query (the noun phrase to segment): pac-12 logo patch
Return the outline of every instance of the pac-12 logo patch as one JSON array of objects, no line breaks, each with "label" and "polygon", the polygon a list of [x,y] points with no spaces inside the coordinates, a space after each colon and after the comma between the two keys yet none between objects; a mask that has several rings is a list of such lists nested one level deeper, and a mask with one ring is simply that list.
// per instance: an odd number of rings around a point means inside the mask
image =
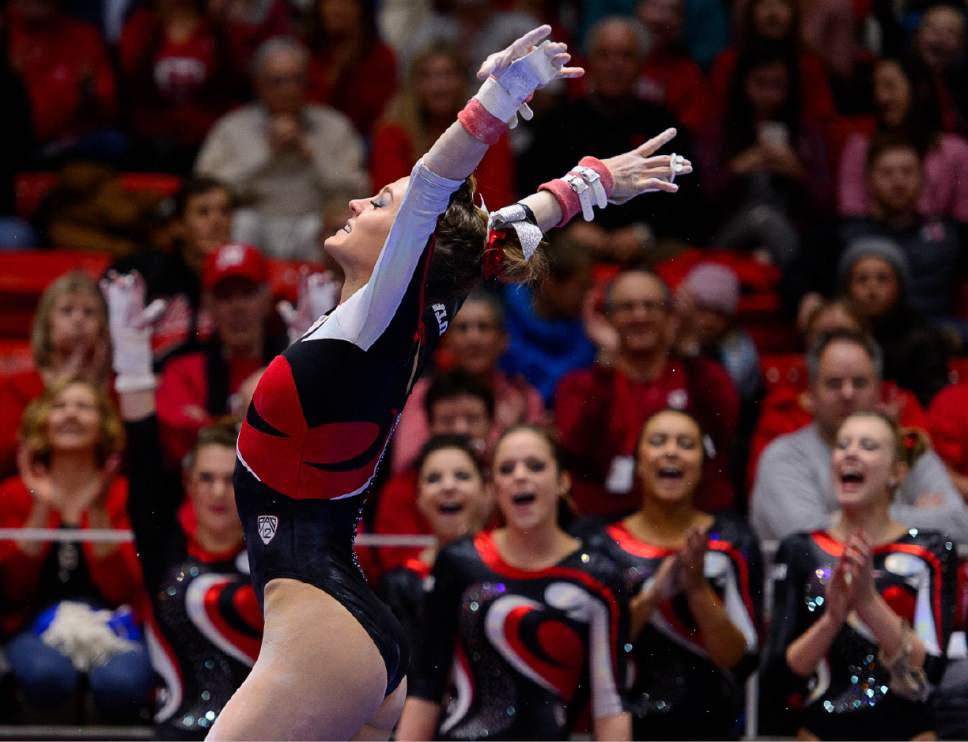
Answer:
[{"label": "pac-12 logo patch", "polygon": [[257,520],[258,530],[258,534],[265,545],[268,545],[274,537],[276,533],[278,525],[278,517],[273,515],[260,515]]}]

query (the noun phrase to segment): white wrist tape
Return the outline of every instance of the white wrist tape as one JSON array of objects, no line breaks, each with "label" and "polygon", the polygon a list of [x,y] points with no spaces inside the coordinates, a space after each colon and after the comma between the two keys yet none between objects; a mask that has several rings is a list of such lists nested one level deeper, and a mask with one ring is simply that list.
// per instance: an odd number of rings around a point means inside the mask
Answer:
[{"label": "white wrist tape", "polygon": [[[553,63],[542,47],[549,42],[545,42],[524,56],[516,60],[505,70],[497,76],[488,77],[475,96],[487,111],[502,121],[507,122],[511,121],[528,98],[534,91],[556,78],[559,74],[559,70]],[[523,117],[528,118],[529,109],[527,113],[522,112]]]},{"label": "white wrist tape", "polygon": [[117,392],[122,393],[154,390],[157,385],[156,377],[149,373],[148,374],[135,376],[127,375],[118,375],[115,379],[114,387]]},{"label": "white wrist tape", "polygon": [[577,195],[579,200],[583,217],[587,221],[592,221],[594,217],[593,205],[597,205],[600,208],[605,208],[608,202],[606,192],[599,175],[592,169],[581,166],[577,166],[563,178],[563,179]]},{"label": "white wrist tape", "polygon": [[516,203],[493,212],[489,214],[488,226],[489,230],[510,227],[515,231],[521,246],[526,261],[530,260],[541,241],[543,234],[540,228],[535,224],[528,220],[527,210],[520,204]]}]

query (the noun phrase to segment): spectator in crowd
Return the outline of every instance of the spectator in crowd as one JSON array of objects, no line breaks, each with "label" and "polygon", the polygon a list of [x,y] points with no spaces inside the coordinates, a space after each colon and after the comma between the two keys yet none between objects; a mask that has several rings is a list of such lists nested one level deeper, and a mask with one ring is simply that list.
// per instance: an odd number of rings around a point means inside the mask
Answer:
[{"label": "spectator in crowd", "polygon": [[941,89],[946,110],[958,115],[958,129],[965,132],[968,122],[968,50],[966,46],[966,21],[964,7],[948,2],[936,2],[929,5],[924,11],[914,36],[912,45],[914,54],[930,69]]},{"label": "spectator in crowd", "polygon": [[[495,403],[494,424],[491,430],[491,444],[507,428],[522,422],[540,423],[544,420],[545,412],[543,401],[537,390],[522,378],[509,376],[498,368],[498,359],[508,348],[508,338],[504,322],[503,308],[498,298],[482,289],[477,289],[469,295],[450,325],[443,344],[443,353],[453,361],[453,367],[462,369],[483,379],[492,388]],[[398,472],[411,466],[429,436],[428,421],[424,407],[424,399],[434,380],[426,376],[415,384],[399,421],[392,454],[392,471]]]},{"label": "spectator in crowd", "polygon": [[231,195],[227,187],[215,179],[204,176],[193,176],[187,180],[174,199],[171,229],[177,245],[171,252],[156,250],[143,252],[118,261],[111,267],[118,273],[138,272],[146,281],[149,301],[164,299],[166,303],[164,314],[156,324],[152,340],[156,360],[160,361],[179,349],[191,349],[211,334],[211,320],[203,311],[201,299],[202,272],[207,256],[230,239],[233,205]]},{"label": "spectator in crowd", "polygon": [[[369,138],[387,103],[395,91],[398,78],[395,54],[380,38],[376,23],[375,4],[367,0],[314,0],[310,26],[309,43],[312,55],[309,68],[309,99],[334,108],[349,118],[358,132],[365,138]],[[381,183],[389,181],[373,180]]]},{"label": "spectator in crowd", "polygon": [[911,527],[914,523],[898,518],[892,505],[900,480],[919,467],[917,442],[902,433],[892,419],[876,413],[852,412],[836,430],[832,461],[827,460],[829,494],[839,511],[828,525],[811,532],[805,521],[781,543],[776,560],[771,632],[762,679],[764,711],[794,710],[798,739],[934,739],[937,728],[927,698],[931,686],[941,679],[955,608],[957,556],[953,542],[942,531]]},{"label": "spectator in crowd", "polygon": [[237,86],[233,82],[226,42],[220,28],[208,19],[203,3],[198,0],[155,0],[149,5],[136,8],[125,23],[119,45],[120,65],[130,105],[130,126],[134,138],[132,160],[137,167],[182,173],[189,170],[208,131],[231,102],[230,95]]},{"label": "spectator in crowd", "polygon": [[522,376],[538,389],[547,406],[552,404],[554,392],[561,378],[570,371],[586,367],[594,361],[597,350],[585,333],[583,311],[592,286],[592,258],[586,248],[558,231],[551,236],[551,248],[547,251],[548,269],[543,281],[533,288],[523,285],[510,285],[504,288],[503,298],[507,328],[510,340],[508,350],[500,362],[507,374]]},{"label": "spectator in crowd", "polygon": [[[604,552],[568,535],[557,523],[558,509],[570,483],[552,439],[541,429],[521,425],[506,432],[496,446],[493,470],[495,498],[505,523],[502,527],[454,542],[439,553],[432,572],[433,587],[424,602],[424,629],[397,734],[398,740],[461,739],[480,736],[480,729],[497,739],[543,738],[564,739],[571,735],[580,713],[590,699],[592,735],[595,739],[631,739],[630,719],[622,700],[628,637],[628,597],[618,565]],[[453,668],[459,696],[446,692]],[[442,714],[446,702],[458,697],[462,702]]]},{"label": "spectator in crowd", "polygon": [[792,73],[789,85],[800,93],[799,103],[803,115],[823,126],[834,116],[834,103],[823,59],[815,52],[804,47],[801,41],[800,4],[793,0],[749,0],[739,15],[739,26],[736,42],[717,57],[710,71],[710,81],[713,88],[716,105],[720,111],[726,111],[734,97],[736,71],[740,57],[756,49],[787,49],[793,56]]},{"label": "spectator in crowd", "polygon": [[60,9],[58,0],[12,0],[7,11],[7,50],[11,65],[23,82],[31,101],[33,134],[41,158],[50,159],[71,151],[91,155],[103,154],[115,156],[119,154],[117,143],[100,136],[113,124],[117,109],[116,85],[107,51],[95,27],[70,17]]},{"label": "spectator in crowd", "polygon": [[224,32],[231,68],[238,73],[250,69],[256,51],[263,43],[276,36],[286,36],[292,34],[291,7],[285,0],[207,0],[207,11],[210,18]]},{"label": "spectator in crowd", "polygon": [[61,276],[49,285],[41,297],[34,319],[31,335],[31,345],[34,368],[0,376],[0,477],[10,476],[16,471],[17,433],[25,408],[49,387],[56,385],[67,378],[82,377],[101,388],[109,377],[110,350],[105,306],[97,285],[89,275],[79,270]]},{"label": "spectator in crowd", "polygon": [[245,410],[234,397],[251,377],[261,375],[263,367],[289,344],[285,335],[273,329],[267,261],[253,246],[229,243],[212,252],[206,260],[202,279],[203,299],[211,314],[214,329],[212,339],[201,349],[183,354],[169,361],[162,370],[158,390],[158,415],[165,452],[170,463],[178,463],[191,448],[200,430],[220,417],[230,414],[240,419]]},{"label": "spectator in crowd", "polygon": [[416,464],[418,480],[417,508],[428,523],[437,542],[383,575],[377,592],[394,612],[410,641],[411,653],[419,646],[427,628],[423,621],[424,582],[429,577],[439,551],[456,540],[480,530],[490,514],[491,502],[483,464],[471,440],[464,435],[438,435],[425,442]]},{"label": "spectator in crowd", "polygon": [[[132,544],[66,540],[57,542],[29,540],[0,543],[0,579],[5,633],[14,635],[5,649],[15,680],[29,709],[47,712],[59,711],[74,697],[85,674],[98,711],[110,720],[133,720],[147,703],[153,680],[147,653],[140,641],[115,635],[101,611],[136,602],[142,587],[140,571]],[[124,436],[118,415],[109,397],[98,387],[78,377],[68,377],[52,386],[26,410],[21,426],[22,448],[18,457],[20,476],[0,483],[0,526],[7,528],[127,528],[127,480],[117,476]]]},{"label": "spectator in crowd", "polygon": [[318,259],[319,210],[327,194],[335,190],[365,191],[368,184],[363,167],[363,145],[347,118],[333,109],[305,102],[309,53],[299,41],[284,37],[267,40],[259,49],[254,60],[254,84],[258,100],[222,117],[210,132],[196,162],[196,172],[218,178],[232,187],[241,207],[234,217],[233,240],[259,246],[270,257],[311,260]]},{"label": "spectator in crowd", "polygon": [[[960,246],[957,231],[953,225],[937,217],[923,217],[918,212],[919,199],[928,185],[926,161],[923,166],[916,147],[909,140],[886,138],[873,140],[867,151],[867,183],[871,201],[864,216],[845,220],[841,227],[842,240],[847,243],[862,237],[875,237],[895,243],[903,255],[909,268],[907,294],[912,306],[929,318],[939,319],[952,315],[955,296],[955,279],[959,270]],[[958,178],[968,171],[968,158],[964,168]]]},{"label": "spectator in crowd", "polygon": [[632,596],[630,633],[634,646],[634,678],[628,705],[633,717],[634,739],[739,739],[745,677],[757,668],[762,584],[762,562],[756,538],[744,520],[730,514],[711,515],[696,509],[693,502],[701,486],[704,454],[703,433],[697,421],[687,413],[665,409],[648,418],[636,448],[636,477],[640,480],[643,499],[639,511],[605,528],[603,543],[617,562],[626,568]]},{"label": "spectator in crowd", "polygon": [[[519,161],[521,191],[528,192],[539,185],[548,172],[564,171],[591,147],[595,156],[604,157],[624,151],[647,138],[647,132],[680,125],[668,109],[638,97],[637,82],[648,44],[646,33],[634,18],[610,17],[600,22],[590,30],[586,41],[587,53],[585,84],[587,94],[579,98],[563,100],[553,105],[535,120],[532,144]],[[634,203],[608,209],[596,216],[595,223],[577,222],[567,230],[569,235],[588,249],[597,259],[623,262],[640,258],[653,236],[687,237],[697,223],[686,216],[695,207],[695,192],[685,183],[674,199]],[[688,155],[690,148],[688,139],[681,130],[676,139],[677,152]]]},{"label": "spectator in crowd", "polygon": [[[830,455],[840,425],[854,412],[875,410],[877,406],[881,364],[880,351],[870,337],[847,332],[835,332],[821,338],[808,354],[810,384],[809,395],[814,414],[814,421],[795,432],[779,437],[768,445],[759,461],[751,504],[751,522],[761,539],[781,539],[796,531],[827,528],[837,507],[830,466]],[[892,505],[892,516],[917,528],[942,528],[960,541],[968,537],[968,508],[958,494],[947,475],[943,463],[934,452],[929,451],[920,457],[900,487]]]},{"label": "spectator in crowd", "polygon": [[[874,70],[875,134],[910,142],[923,160],[922,171],[923,183],[917,203],[917,212],[928,217],[946,217],[968,223],[968,184],[962,174],[968,169],[968,144],[963,137],[949,132],[943,118],[936,85],[929,71],[920,62],[885,58],[877,62]],[[843,216],[867,216],[875,206],[870,172],[872,136],[858,132],[851,135],[844,144],[839,163],[838,208]]]},{"label": "spectator in crowd", "polygon": [[563,378],[556,393],[555,416],[574,481],[573,494],[579,514],[610,515],[628,514],[636,508],[633,456],[642,426],[653,413],[667,407],[687,411],[701,421],[717,453],[704,463],[704,486],[697,500],[697,508],[716,512],[733,506],[734,496],[727,460],[739,413],[739,398],[724,368],[703,356],[687,357],[671,353],[677,323],[666,286],[656,275],[642,270],[628,270],[618,274],[606,291],[603,314],[594,314],[587,326],[589,335],[600,351],[593,367],[572,372]]},{"label": "spectator in crowd", "polygon": [[[244,555],[243,535],[235,503],[233,481],[237,432],[234,422],[223,421],[202,429],[181,469],[166,470],[158,453],[161,445],[150,356],[150,324],[143,323],[145,287],[139,275],[111,276],[103,285],[110,309],[118,394],[128,442],[127,468],[130,473],[128,510],[147,591],[146,609],[153,638],[152,659],[165,688],[156,712],[159,739],[202,739],[225,703],[247,675],[260,649],[262,618]],[[191,531],[184,529],[177,514],[186,496],[194,518]]]},{"label": "spectator in crowd", "polygon": [[[370,176],[373,183],[387,183],[408,175],[419,153],[424,152],[451,123],[468,98],[466,73],[461,56],[455,47],[438,41],[415,55],[409,67],[404,84],[395,97],[390,101],[383,117],[374,129],[370,165]],[[514,163],[508,138],[505,134],[486,153],[475,174],[478,188],[491,208],[498,208],[515,200],[515,178]]]},{"label": "spectator in crowd", "polygon": [[690,56],[682,41],[686,0],[641,0],[637,7],[637,15],[649,34],[649,47],[638,82],[640,96],[670,110],[690,131],[694,137],[707,127],[711,109],[711,90],[702,69]]},{"label": "spectator in crowd", "polygon": [[[446,435],[463,435],[468,437],[480,457],[489,457],[488,445],[494,425],[495,399],[492,387],[483,379],[461,368],[437,374],[426,390],[423,402],[431,436]],[[418,508],[419,470],[412,465],[394,474],[383,487],[377,500],[374,527],[375,533],[392,534],[431,534],[430,524]],[[419,554],[419,549],[404,547],[383,549],[375,555],[384,568],[391,568]]]},{"label": "spectator in crowd", "polygon": [[[746,477],[750,483],[754,482],[759,459],[766,447],[776,438],[796,431],[812,422],[814,418],[814,409],[810,391],[806,357],[799,357],[798,363],[789,365],[789,376],[773,386],[760,405],[761,411],[751,443]],[[804,345],[809,351],[826,335],[838,331],[844,331],[861,334],[868,330],[856,307],[845,298],[826,300],[819,298],[811,310],[805,309]],[[879,404],[896,416],[901,425],[912,428],[927,429],[926,414],[914,394],[890,381],[881,380],[878,395]]]},{"label": "spectator in crowd", "polygon": [[928,411],[928,429],[933,446],[946,465],[951,479],[964,500],[968,503],[968,413],[968,385],[960,383],[947,386],[935,396]]},{"label": "spectator in crowd", "polygon": [[[933,398],[948,382],[948,346],[940,331],[926,322],[922,315],[910,304],[908,287],[920,284],[917,278],[910,269],[907,257],[894,242],[878,237],[860,237],[852,242],[841,258],[839,276],[843,292],[862,317],[884,353],[884,377],[913,392],[924,407],[928,406]],[[917,256],[922,263],[931,258],[923,253]],[[942,270],[934,272],[940,279]]]},{"label": "spectator in crowd", "polygon": [[746,50],[738,56],[731,79],[729,99],[722,119],[714,123],[705,142],[706,187],[719,205],[716,217],[724,223],[712,241],[717,245],[765,251],[771,262],[785,270],[797,257],[802,235],[808,239],[818,220],[828,210],[831,179],[824,136],[819,122],[808,113],[800,86],[795,54],[789,49],[771,45]]},{"label": "spectator in crowd", "polygon": [[0,141],[5,142],[0,154],[0,249],[32,247],[37,239],[31,226],[16,215],[17,211],[15,188],[16,174],[28,165],[33,146],[33,134],[31,126],[31,102],[23,81],[13,66],[8,50],[6,19],[0,12],[0,100],[4,100],[4,115],[0,124]]}]

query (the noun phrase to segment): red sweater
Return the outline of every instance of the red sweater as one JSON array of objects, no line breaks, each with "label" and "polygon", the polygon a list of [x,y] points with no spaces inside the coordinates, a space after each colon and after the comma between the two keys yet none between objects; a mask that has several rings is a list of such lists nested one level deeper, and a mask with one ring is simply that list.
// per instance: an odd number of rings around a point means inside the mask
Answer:
[{"label": "red sweater", "polygon": [[[52,546],[47,542],[36,557],[25,553],[15,541],[0,541],[0,603],[3,607],[0,617],[0,631],[11,632],[18,630],[32,613],[44,607],[44,597],[36,593],[41,568]],[[97,597],[113,607],[126,603],[135,605],[142,589],[141,572],[133,542],[120,544],[106,556],[98,557],[91,543],[82,543],[82,548],[92,583],[100,593]],[[34,500],[19,476],[0,482],[0,528],[18,528],[23,526],[33,507]],[[126,478],[118,477],[111,486],[106,503],[112,529],[130,529],[126,508],[128,486]],[[57,528],[61,526],[61,515],[51,511],[45,528]],[[88,513],[84,512],[79,527],[88,528]]]},{"label": "red sweater", "polygon": [[652,54],[646,58],[639,80],[639,92],[641,96],[672,111],[681,122],[694,132],[699,132],[707,126],[712,108],[711,91],[710,85],[701,69],[692,59],[685,55],[661,54]]},{"label": "red sweater", "polygon": [[21,77],[31,100],[33,132],[38,143],[81,135],[113,121],[117,107],[115,82],[107,52],[98,32],[93,25],[61,15],[56,16],[40,27],[26,25],[15,7],[8,10],[8,53],[11,64]]},{"label": "red sweater", "polygon": [[[415,468],[411,467],[391,477],[384,485],[379,494],[374,523],[374,531],[378,534],[433,534],[429,524],[417,508],[418,480],[418,473]],[[377,550],[380,569],[385,571],[401,565],[409,558],[416,557],[422,549],[418,547],[390,547]]]},{"label": "red sweater", "polygon": [[19,431],[22,417],[26,407],[44,392],[44,380],[34,368],[0,377],[0,480],[17,472],[16,456],[19,445]]},{"label": "red sweater", "polygon": [[706,462],[702,488],[695,502],[699,509],[712,512],[732,507],[735,495],[729,477],[728,460],[739,413],[739,398],[726,372],[718,363],[702,358],[669,360],[659,377],[649,382],[635,382],[616,369],[596,364],[590,368],[573,372],[563,378],[556,392],[555,413],[562,445],[572,465],[573,483],[572,492],[579,514],[611,516],[630,512],[638,507],[640,499],[635,486],[626,494],[609,493],[604,485],[618,457],[632,457],[642,426],[651,415],[669,407],[686,410],[695,416],[716,447],[717,457]]},{"label": "red sweater", "polygon": [[[371,181],[376,189],[409,174],[420,153],[415,152],[410,136],[401,126],[393,123],[385,123],[377,127],[373,137],[370,167]],[[515,177],[514,161],[506,134],[494,146],[490,147],[475,172],[478,190],[482,193],[489,209],[500,208],[516,200],[514,181]]]},{"label": "red sweater", "polygon": [[964,475],[968,474],[968,386],[961,384],[947,386],[934,397],[928,412],[928,423],[931,439],[937,453],[952,470]]},{"label": "red sweater", "polygon": [[354,61],[350,68],[342,70],[333,77],[333,61],[331,52],[325,49],[317,51],[311,59],[309,70],[309,100],[334,107],[348,117],[361,135],[368,138],[387,103],[396,91],[397,83],[397,67],[395,55],[388,45],[376,40],[360,59]]}]

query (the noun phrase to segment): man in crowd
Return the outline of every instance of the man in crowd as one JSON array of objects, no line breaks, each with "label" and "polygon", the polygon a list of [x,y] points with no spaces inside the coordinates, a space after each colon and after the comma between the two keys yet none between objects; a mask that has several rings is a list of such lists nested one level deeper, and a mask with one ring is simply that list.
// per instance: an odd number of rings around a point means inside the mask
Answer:
[{"label": "man in crowd", "polygon": [[715,450],[706,459],[703,486],[696,501],[699,508],[715,511],[731,507],[734,499],[729,470],[730,446],[739,416],[739,397],[724,368],[703,356],[686,357],[671,353],[678,325],[666,285],[654,274],[638,269],[620,272],[606,291],[603,313],[588,317],[587,332],[600,351],[593,367],[573,372],[562,379],[556,394],[555,413],[560,436],[573,476],[573,494],[579,514],[616,515],[629,512],[640,506],[634,479],[634,453],[642,426],[652,414],[668,407],[685,410],[696,416]]},{"label": "man in crowd", "polygon": [[265,259],[255,247],[230,242],[210,254],[205,263],[202,282],[205,302],[212,319],[214,330],[211,340],[198,350],[178,356],[166,364],[161,375],[157,395],[162,440],[169,463],[179,462],[191,448],[200,429],[212,423],[216,418],[229,414],[241,415],[241,405],[232,405],[232,396],[243,392],[266,364],[287,346],[286,335],[271,332],[271,297],[268,282],[268,267]]},{"label": "man in crowd", "polygon": [[[851,331],[836,331],[821,337],[808,354],[809,391],[814,413],[814,421],[796,432],[782,436],[767,447],[760,460],[751,502],[751,521],[761,539],[780,539],[796,531],[827,528],[837,507],[831,472],[831,455],[837,431],[844,420],[853,412],[877,409],[880,384],[880,350],[868,336]],[[893,517],[912,526],[939,529],[961,542],[968,536],[968,509],[954,488],[942,462],[932,450],[920,457],[899,488],[892,510]]]},{"label": "man in crowd", "polygon": [[212,129],[198,157],[195,171],[220,178],[232,187],[241,207],[234,218],[233,235],[234,240],[260,246],[267,255],[279,258],[318,259],[317,239],[320,227],[320,206],[334,190],[363,195],[370,185],[363,165],[363,143],[347,118],[331,108],[306,103],[308,52],[296,39],[273,38],[261,45],[254,60],[254,87],[259,100],[225,115]]}]

